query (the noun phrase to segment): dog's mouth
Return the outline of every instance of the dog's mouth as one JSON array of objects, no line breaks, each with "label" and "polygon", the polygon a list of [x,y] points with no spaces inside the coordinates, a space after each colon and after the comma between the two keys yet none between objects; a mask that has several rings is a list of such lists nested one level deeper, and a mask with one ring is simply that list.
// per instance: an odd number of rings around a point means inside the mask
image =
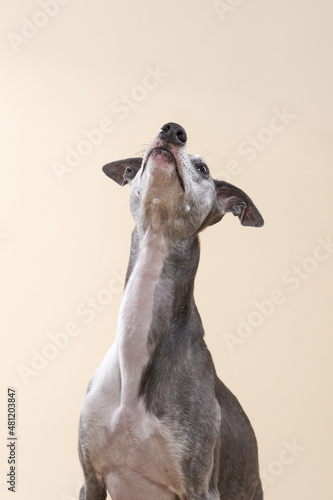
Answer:
[{"label": "dog's mouth", "polygon": [[142,168],[142,174],[144,171],[149,158],[152,156],[153,157],[162,156],[166,162],[174,165],[175,171],[182,189],[185,193],[185,188],[183,180],[180,174],[175,156],[168,150],[163,148],[153,148],[150,152]]}]

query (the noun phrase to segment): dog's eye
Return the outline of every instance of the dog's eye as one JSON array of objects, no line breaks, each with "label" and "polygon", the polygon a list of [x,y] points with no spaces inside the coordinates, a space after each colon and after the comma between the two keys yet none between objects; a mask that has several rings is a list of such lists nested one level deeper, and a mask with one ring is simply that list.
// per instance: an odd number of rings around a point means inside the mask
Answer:
[{"label": "dog's eye", "polygon": [[210,175],[209,174],[209,170],[207,166],[205,164],[201,163],[202,164],[197,165],[197,168],[200,173],[206,176]]}]

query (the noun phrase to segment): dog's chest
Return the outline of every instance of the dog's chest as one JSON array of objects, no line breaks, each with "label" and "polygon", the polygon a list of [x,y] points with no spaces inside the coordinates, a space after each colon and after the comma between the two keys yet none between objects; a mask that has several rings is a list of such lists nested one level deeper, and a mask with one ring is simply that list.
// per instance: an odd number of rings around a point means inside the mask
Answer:
[{"label": "dog's chest", "polygon": [[[86,405],[85,420],[89,429],[87,436],[89,442],[90,456],[93,466],[97,473],[106,478],[110,491],[117,491],[117,485],[121,484],[124,491],[136,484],[142,491],[146,491],[146,498],[155,498],[150,490],[151,484],[164,485],[166,496],[162,495],[163,487],[157,498],[173,498],[169,494],[183,491],[183,480],[181,469],[182,444],[175,437],[169,425],[146,411],[143,401],[139,400],[130,406],[121,405],[115,408],[111,400],[107,406],[104,395],[96,388],[88,396]],[[115,498],[124,498],[121,496],[115,495]],[[97,412],[102,408],[102,413]]]}]

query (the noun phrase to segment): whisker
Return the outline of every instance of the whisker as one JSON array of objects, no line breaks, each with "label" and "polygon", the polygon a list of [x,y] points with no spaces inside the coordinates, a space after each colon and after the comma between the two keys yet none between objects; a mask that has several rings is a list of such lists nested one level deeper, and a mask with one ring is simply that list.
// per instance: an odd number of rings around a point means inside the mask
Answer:
[{"label": "whisker", "polygon": [[132,155],[135,156],[139,156],[143,157],[146,150],[149,144],[142,144],[140,148]]},{"label": "whisker", "polygon": [[130,202],[129,198],[124,204],[122,207],[121,213],[122,211],[123,213],[125,209],[126,209]]}]

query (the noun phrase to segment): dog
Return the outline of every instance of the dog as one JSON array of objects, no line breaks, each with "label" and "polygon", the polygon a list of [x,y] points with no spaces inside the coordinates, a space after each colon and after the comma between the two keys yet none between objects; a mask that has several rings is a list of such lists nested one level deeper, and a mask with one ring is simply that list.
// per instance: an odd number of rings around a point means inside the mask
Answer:
[{"label": "dog", "polygon": [[261,227],[264,221],[251,199],[240,189],[226,182],[213,179],[202,156],[188,154],[186,149],[187,135],[183,127],[171,122],[164,125],[155,139],[151,142],[142,158],[131,158],[109,163],[103,167],[104,173],[120,185],[131,184],[130,207],[136,225],[132,235],[129,263],[115,340],[93,376],[82,405],[79,435],[79,453],[85,480],[80,492],[80,500],[105,500],[108,490],[113,500],[263,500],[263,494],[259,476],[257,442],[250,423],[237,399],[217,377],[211,355],[204,341],[204,329],[193,296],[194,283],[199,261],[199,232],[218,222],[229,212],[238,217],[243,226]]}]

